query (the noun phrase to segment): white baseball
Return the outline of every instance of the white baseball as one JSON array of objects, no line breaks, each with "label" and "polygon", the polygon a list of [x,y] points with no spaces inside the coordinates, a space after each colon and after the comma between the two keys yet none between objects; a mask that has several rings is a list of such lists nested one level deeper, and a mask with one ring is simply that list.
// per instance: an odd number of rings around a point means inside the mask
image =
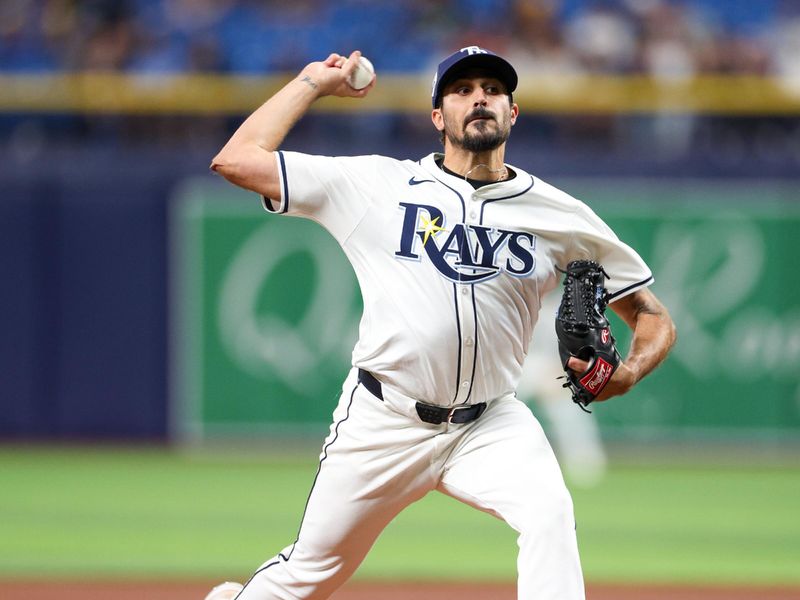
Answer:
[{"label": "white baseball", "polygon": [[374,67],[370,61],[362,55],[359,59],[359,63],[347,79],[348,84],[354,89],[359,90],[368,86],[372,80],[375,73]]}]

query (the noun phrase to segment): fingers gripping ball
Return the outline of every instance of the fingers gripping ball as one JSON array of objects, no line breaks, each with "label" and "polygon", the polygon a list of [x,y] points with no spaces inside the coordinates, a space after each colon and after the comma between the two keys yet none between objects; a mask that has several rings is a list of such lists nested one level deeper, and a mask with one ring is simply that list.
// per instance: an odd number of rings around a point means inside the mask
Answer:
[{"label": "fingers gripping ball", "polygon": [[[571,389],[573,400],[583,409],[600,394],[621,362],[605,313],[608,295],[604,285],[607,276],[601,265],[594,261],[580,260],[570,262],[565,271],[564,288],[561,303],[557,313],[555,325],[561,362],[566,372],[567,381],[563,386]],[[576,373],[566,366],[571,356],[590,362],[585,373]]]},{"label": "fingers gripping ball", "polygon": [[206,597],[205,600],[232,600],[236,598],[243,589],[242,584],[231,582],[225,582],[213,588]]},{"label": "fingers gripping ball", "polygon": [[368,86],[371,82],[375,73],[372,63],[366,57],[360,56],[358,64],[347,80],[348,83],[353,89],[360,90]]}]

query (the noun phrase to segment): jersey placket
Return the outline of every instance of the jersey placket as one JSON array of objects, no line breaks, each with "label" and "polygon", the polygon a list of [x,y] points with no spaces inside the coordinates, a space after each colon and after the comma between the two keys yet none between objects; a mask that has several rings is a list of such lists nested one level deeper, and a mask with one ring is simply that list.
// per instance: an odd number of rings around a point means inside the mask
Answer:
[{"label": "jersey placket", "polygon": [[[453,404],[461,404],[479,401],[471,398],[474,383],[475,371],[478,348],[477,319],[476,286],[472,283],[457,283],[456,298],[460,327],[460,358],[458,386]],[[479,224],[480,212],[480,199],[474,194],[465,194],[467,201],[465,219],[465,232],[469,231],[469,225]],[[466,232],[464,242],[467,246],[472,245]]]}]

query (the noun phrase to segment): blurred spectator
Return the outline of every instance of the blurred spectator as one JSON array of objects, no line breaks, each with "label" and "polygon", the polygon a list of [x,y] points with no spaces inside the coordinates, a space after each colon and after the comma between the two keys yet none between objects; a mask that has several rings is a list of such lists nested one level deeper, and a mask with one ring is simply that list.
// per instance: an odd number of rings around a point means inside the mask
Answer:
[{"label": "blurred spectator", "polygon": [[233,3],[229,0],[165,0],[157,2],[146,0],[139,0],[135,23],[138,32],[136,50],[129,66],[135,71],[173,72],[178,71],[224,71],[227,65],[219,33],[220,24],[231,9]]},{"label": "blurred spectator", "polygon": [[565,24],[565,41],[588,71],[598,72],[629,72],[635,64],[636,42],[636,30],[634,22],[627,15],[612,3],[604,3],[590,6]]},{"label": "blurred spectator", "polygon": [[782,13],[782,17],[774,29],[769,41],[774,70],[785,89],[800,97],[800,5],[795,5],[791,9],[787,7]]},{"label": "blurred spectator", "polygon": [[45,11],[41,4],[32,0],[6,0],[0,4],[0,68],[9,71],[30,71],[53,70],[59,67],[54,50],[50,45],[46,32],[42,26],[42,16]]},{"label": "blurred spectator", "polygon": [[129,8],[126,2],[115,2],[111,0],[95,0],[81,3],[77,22],[81,34],[78,46],[80,48],[76,67],[91,70],[121,70],[128,67],[133,53],[136,32]]},{"label": "blurred spectator", "polygon": [[516,0],[514,8],[514,34],[508,50],[508,58],[520,71],[534,74],[571,74],[584,70],[579,60],[564,43],[563,32],[557,20],[557,0],[540,0],[536,1]]},{"label": "blurred spectator", "polygon": [[639,47],[639,69],[659,79],[672,81],[689,79],[696,74],[711,37],[709,30],[699,22],[690,20],[686,12],[673,5],[658,1],[649,3],[644,7],[640,7],[638,15],[641,29],[641,41]]}]

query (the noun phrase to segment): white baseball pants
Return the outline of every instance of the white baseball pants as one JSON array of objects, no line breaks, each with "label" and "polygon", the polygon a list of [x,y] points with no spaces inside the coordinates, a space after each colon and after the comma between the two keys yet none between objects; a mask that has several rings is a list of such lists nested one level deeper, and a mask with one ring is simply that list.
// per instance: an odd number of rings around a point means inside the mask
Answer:
[{"label": "white baseball pants", "polygon": [[[572,502],[553,453],[541,427],[526,405],[511,395],[492,401],[483,415],[472,423],[435,425],[424,423],[376,397],[358,383],[355,368],[345,383],[321,457],[320,466],[309,497],[296,542],[262,565],[238,596],[238,600],[298,600],[327,598],[353,574],[383,529],[404,508],[434,489],[502,519],[518,532],[518,600],[584,600],[584,588],[578,552]],[[459,558],[461,568],[471,560],[480,561],[480,556]],[[443,565],[452,558],[442,556]]]}]

